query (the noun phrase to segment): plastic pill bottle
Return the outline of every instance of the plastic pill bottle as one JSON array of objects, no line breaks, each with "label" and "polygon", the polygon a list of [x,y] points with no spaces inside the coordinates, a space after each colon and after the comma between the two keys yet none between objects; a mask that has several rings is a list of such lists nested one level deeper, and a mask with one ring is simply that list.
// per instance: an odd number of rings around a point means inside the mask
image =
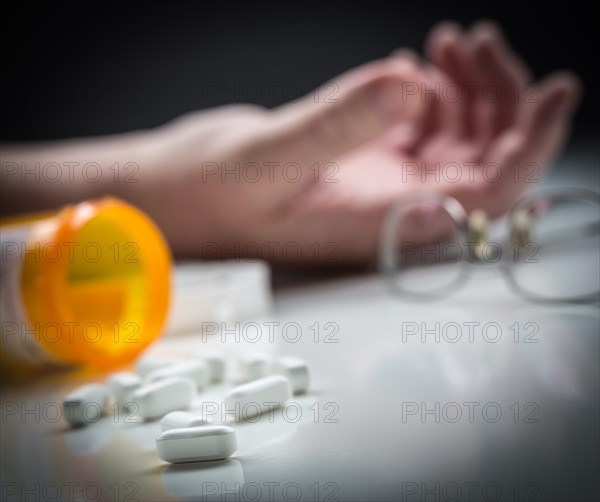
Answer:
[{"label": "plastic pill bottle", "polygon": [[57,212],[14,217],[0,220],[0,305],[1,327],[0,361],[4,370],[18,373],[25,368],[51,366],[67,367],[82,364],[98,368],[110,368],[129,362],[151,342],[161,334],[169,306],[171,273],[171,256],[165,240],[155,224],[141,211],[115,198],[107,197],[66,207]]}]

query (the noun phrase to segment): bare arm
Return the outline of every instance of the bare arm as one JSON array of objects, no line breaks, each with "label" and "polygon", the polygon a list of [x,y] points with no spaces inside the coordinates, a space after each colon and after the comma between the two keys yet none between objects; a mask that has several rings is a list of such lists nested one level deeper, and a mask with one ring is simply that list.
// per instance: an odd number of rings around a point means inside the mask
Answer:
[{"label": "bare arm", "polygon": [[0,146],[1,174],[0,194],[2,202],[0,209],[2,215],[54,209],[66,204],[110,194],[127,199],[142,206],[146,206],[154,185],[163,147],[160,133],[156,131],[139,131],[125,134],[87,139],[80,139],[31,144],[4,144]]},{"label": "bare arm", "polygon": [[[375,257],[380,223],[391,203],[415,191],[436,191],[455,196],[468,211],[479,208],[496,217],[509,209],[529,185],[511,175],[514,166],[549,165],[566,138],[579,94],[578,78],[566,73],[555,73],[538,82],[535,103],[522,99],[491,102],[481,93],[461,92],[459,101],[430,92],[449,83],[455,88],[474,83],[480,91],[488,82],[497,82],[505,96],[532,83],[529,72],[507,44],[497,27],[483,22],[466,31],[455,25],[442,25],[433,30],[428,43],[429,62],[405,51],[351,70],[335,79],[337,94],[334,101],[321,102],[312,95],[272,110],[246,105],[235,105],[189,114],[156,129],[110,137],[32,145],[3,145],[1,154],[2,168],[1,192],[3,213],[45,209],[106,194],[116,195],[140,207],[158,223],[178,256],[198,257],[210,243],[225,256],[253,254],[276,261],[286,260],[282,254],[271,255],[269,249],[281,250],[290,243],[300,250],[297,261],[315,261],[314,250],[334,244],[337,250],[333,260],[342,263],[363,262]],[[406,169],[411,165],[430,173],[444,165],[476,166],[473,174],[451,182]],[[498,179],[486,177],[482,167],[488,163],[500,168]],[[419,239],[429,239],[434,225],[418,225]]]}]

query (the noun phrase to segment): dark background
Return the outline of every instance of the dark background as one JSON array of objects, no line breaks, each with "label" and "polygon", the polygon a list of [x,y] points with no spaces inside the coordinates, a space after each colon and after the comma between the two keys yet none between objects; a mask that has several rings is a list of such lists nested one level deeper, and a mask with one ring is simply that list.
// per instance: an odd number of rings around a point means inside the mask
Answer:
[{"label": "dark background", "polygon": [[3,15],[1,140],[34,140],[105,134],[158,125],[187,111],[243,101],[272,107],[307,92],[346,69],[388,54],[397,47],[406,46],[421,50],[426,33],[438,20],[453,19],[467,25],[482,17],[499,21],[514,48],[531,66],[537,77],[558,69],[570,68],[581,76],[586,92],[576,119],[576,134],[597,137],[598,87],[596,18],[585,4],[566,2],[557,10],[547,3],[467,2],[411,2],[312,3],[262,2],[225,3],[221,4],[167,2],[124,5],[99,2],[90,6],[22,3]]}]

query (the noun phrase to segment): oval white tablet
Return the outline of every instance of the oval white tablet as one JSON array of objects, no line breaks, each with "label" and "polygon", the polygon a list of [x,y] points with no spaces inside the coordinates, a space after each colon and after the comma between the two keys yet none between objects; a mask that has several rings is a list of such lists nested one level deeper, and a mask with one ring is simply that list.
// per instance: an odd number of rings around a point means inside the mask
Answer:
[{"label": "oval white tablet", "polygon": [[108,386],[112,394],[114,401],[121,407],[126,407],[130,399],[132,393],[143,385],[143,381],[141,377],[133,373],[127,372],[120,372],[111,375],[108,380]]},{"label": "oval white tablet", "polygon": [[169,412],[188,408],[190,405],[195,393],[195,383],[188,378],[174,377],[157,381],[143,386],[133,392],[130,399],[134,404],[133,411],[145,419],[154,419],[162,416]]},{"label": "oval white tablet", "polygon": [[221,425],[213,426],[207,426],[174,429],[163,432],[156,441],[156,445],[159,458],[168,462],[174,463],[217,460],[229,458],[237,449],[236,431],[230,427]]},{"label": "oval white tablet", "polygon": [[239,366],[242,378],[245,381],[250,381],[264,377],[268,375],[271,359],[266,354],[260,353],[251,353],[243,355],[239,362]]},{"label": "oval white tablet", "polygon": [[272,373],[286,376],[290,381],[293,393],[296,394],[304,393],[308,390],[309,384],[309,374],[308,367],[305,361],[295,356],[284,356],[278,358],[273,362],[271,371]]},{"label": "oval white tablet", "polygon": [[185,360],[180,362],[156,369],[150,372],[146,376],[146,381],[153,382],[160,380],[173,377],[185,377],[189,378],[195,382],[198,389],[204,389],[208,384],[209,379],[208,368],[204,362],[197,360]]},{"label": "oval white tablet", "polygon": [[65,420],[73,425],[81,425],[98,421],[102,415],[108,403],[109,395],[106,387],[99,384],[86,384],[76,389],[67,395],[63,401],[63,408]]},{"label": "oval white tablet", "polygon": [[143,378],[145,378],[147,374],[157,369],[177,363],[183,359],[173,356],[163,356],[155,355],[153,356],[145,356],[139,359],[136,363],[136,372]]},{"label": "oval white tablet", "polygon": [[284,406],[292,397],[292,393],[290,381],[287,377],[280,375],[271,375],[236,387],[229,392],[225,397],[225,411],[229,414],[234,414],[237,421],[261,414],[273,409]]},{"label": "oval white tablet", "polygon": [[195,427],[208,424],[210,422],[203,415],[197,415],[183,411],[174,411],[165,415],[160,422],[162,431],[164,431],[178,428]]}]

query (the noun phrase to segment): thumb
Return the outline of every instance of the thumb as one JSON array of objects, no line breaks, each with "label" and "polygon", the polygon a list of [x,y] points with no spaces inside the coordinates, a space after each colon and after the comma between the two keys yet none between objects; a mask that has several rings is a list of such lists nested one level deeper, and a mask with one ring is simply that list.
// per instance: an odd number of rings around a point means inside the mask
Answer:
[{"label": "thumb", "polygon": [[281,159],[302,163],[327,162],[348,151],[378,137],[394,125],[404,121],[418,121],[424,114],[425,104],[416,90],[422,81],[420,69],[410,61],[396,59],[390,63],[367,67],[358,78],[355,71],[329,84],[334,86],[334,93],[330,92],[305,96],[297,102],[284,105],[274,111],[273,129],[269,137],[270,143]]}]

